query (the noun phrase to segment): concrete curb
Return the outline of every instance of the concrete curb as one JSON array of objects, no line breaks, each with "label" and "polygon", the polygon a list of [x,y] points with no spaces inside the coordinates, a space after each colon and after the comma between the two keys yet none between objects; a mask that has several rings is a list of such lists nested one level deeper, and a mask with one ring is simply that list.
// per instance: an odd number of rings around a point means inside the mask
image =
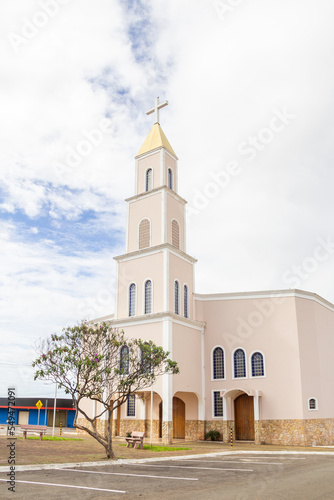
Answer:
[{"label": "concrete curb", "polygon": [[[252,451],[240,450],[238,451],[231,451],[219,452],[202,454],[156,457],[152,458],[134,459],[122,459],[114,461],[83,462],[71,463],[49,464],[28,465],[16,466],[16,471],[21,471],[52,470],[56,470],[68,468],[83,467],[112,466],[117,465],[136,464],[169,460],[182,460],[200,458],[206,458],[223,456],[248,454],[249,455],[307,455],[334,456],[334,452],[296,451]],[[0,469],[0,473],[8,473],[8,466],[2,466]]]}]

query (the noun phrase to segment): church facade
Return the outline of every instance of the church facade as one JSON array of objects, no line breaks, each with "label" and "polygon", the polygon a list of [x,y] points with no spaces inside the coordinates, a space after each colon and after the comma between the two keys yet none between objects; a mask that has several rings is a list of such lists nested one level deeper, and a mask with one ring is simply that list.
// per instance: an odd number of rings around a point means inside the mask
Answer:
[{"label": "church facade", "polygon": [[[168,102],[160,103],[156,98],[155,107],[148,113],[155,112],[155,123],[135,158],[136,184],[135,194],[126,200],[127,206],[126,249],[123,255],[115,257],[117,267],[116,298],[114,314],[95,320],[110,322],[113,327],[123,329],[129,338],[150,339],[170,352],[170,357],[179,363],[180,374],[162,376],[153,387],[131,397],[113,416],[113,434],[123,436],[130,431],[145,431],[146,437],[161,438],[165,444],[176,438],[191,440],[204,439],[205,433],[217,429],[225,442],[229,440],[232,429],[234,439],[270,444],[305,445],[334,445],[334,399],[333,395],[334,367],[332,356],[334,349],[334,306],[315,294],[299,290],[286,290],[246,293],[200,294],[195,291],[195,259],[186,252],[186,235],[185,200],[180,196],[178,186],[178,158],[159,124],[159,111]],[[86,410],[94,414],[94,408],[87,403]],[[98,424],[103,428],[107,423],[102,420]]]}]

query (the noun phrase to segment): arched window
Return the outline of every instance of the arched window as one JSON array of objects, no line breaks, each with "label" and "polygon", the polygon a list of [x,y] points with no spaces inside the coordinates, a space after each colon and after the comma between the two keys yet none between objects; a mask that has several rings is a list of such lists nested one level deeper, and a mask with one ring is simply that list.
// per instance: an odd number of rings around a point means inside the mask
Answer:
[{"label": "arched window", "polygon": [[245,353],[242,348],[241,350],[240,348],[235,351],[234,356],[234,378],[239,378],[246,377],[246,368],[245,357]]},{"label": "arched window", "polygon": [[146,373],[150,373],[151,371],[151,351],[150,346],[148,342],[145,342],[144,345],[145,345],[145,349],[141,349],[141,364],[144,372]]},{"label": "arched window", "polygon": [[146,248],[150,246],[150,223],[149,219],[144,219],[140,222],[139,227],[139,249],[141,249]]},{"label": "arched window", "polygon": [[174,306],[175,314],[179,314],[179,282],[177,281],[175,281],[174,286]]},{"label": "arched window", "polygon": [[224,379],[224,352],[222,348],[220,347],[216,347],[213,352],[213,379]]},{"label": "arched window", "polygon": [[251,363],[252,377],[264,376],[264,364],[263,355],[259,352],[255,352],[251,357]]},{"label": "arched window", "polygon": [[150,314],[152,311],[152,284],[151,280],[147,280],[145,283],[145,296],[144,313],[146,314]]},{"label": "arched window", "polygon": [[123,375],[124,374],[128,374],[129,372],[129,348],[127,345],[123,345],[120,352],[120,369]]},{"label": "arched window", "polygon": [[184,317],[187,318],[188,318],[188,286],[186,285],[184,285]]},{"label": "arched window", "polygon": [[152,188],[152,179],[153,173],[151,168],[149,168],[146,172],[145,186],[146,192],[151,190]]},{"label": "arched window", "polygon": [[309,410],[317,410],[318,408],[317,399],[315,398],[309,398],[308,403]]},{"label": "arched window", "polygon": [[173,189],[173,173],[171,168],[168,168],[168,189],[169,187],[172,191]]},{"label": "arched window", "polygon": [[172,221],[172,245],[176,247],[177,248],[179,248],[179,226],[178,222],[174,219]]},{"label": "arched window", "polygon": [[136,311],[136,286],[133,282],[130,286],[129,291],[129,316],[134,316]]}]

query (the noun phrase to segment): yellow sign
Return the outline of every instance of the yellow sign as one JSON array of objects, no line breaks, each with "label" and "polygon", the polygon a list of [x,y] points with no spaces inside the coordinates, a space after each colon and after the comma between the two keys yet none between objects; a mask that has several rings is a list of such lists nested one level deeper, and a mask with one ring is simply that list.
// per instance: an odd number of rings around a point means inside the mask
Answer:
[{"label": "yellow sign", "polygon": [[44,405],[43,404],[40,400],[36,403],[36,407],[39,409],[42,409],[40,408]]}]

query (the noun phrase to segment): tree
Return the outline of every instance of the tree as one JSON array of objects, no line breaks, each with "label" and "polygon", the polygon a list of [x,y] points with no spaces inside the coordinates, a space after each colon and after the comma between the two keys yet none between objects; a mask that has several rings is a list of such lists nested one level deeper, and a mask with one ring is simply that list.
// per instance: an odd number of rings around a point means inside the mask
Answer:
[{"label": "tree", "polygon": [[[76,412],[74,426],[80,430],[84,430],[104,446],[108,458],[113,458],[111,420],[113,411],[126,402],[130,395],[151,386],[159,376],[166,373],[175,374],[179,372],[177,363],[168,358],[169,354],[151,341],[145,342],[139,339],[127,339],[122,331],[113,328],[106,323],[98,324],[91,324],[84,322],[77,326],[64,328],[61,335],[54,334],[49,338],[40,341],[37,351],[38,356],[31,365],[36,368],[34,379],[46,380],[57,384],[59,388],[64,388],[66,394],[71,395]],[[99,402],[100,411],[93,419],[79,404],[86,398]],[[107,436],[97,430],[96,420],[107,412]],[[91,426],[78,423],[79,415],[84,417]]]}]

